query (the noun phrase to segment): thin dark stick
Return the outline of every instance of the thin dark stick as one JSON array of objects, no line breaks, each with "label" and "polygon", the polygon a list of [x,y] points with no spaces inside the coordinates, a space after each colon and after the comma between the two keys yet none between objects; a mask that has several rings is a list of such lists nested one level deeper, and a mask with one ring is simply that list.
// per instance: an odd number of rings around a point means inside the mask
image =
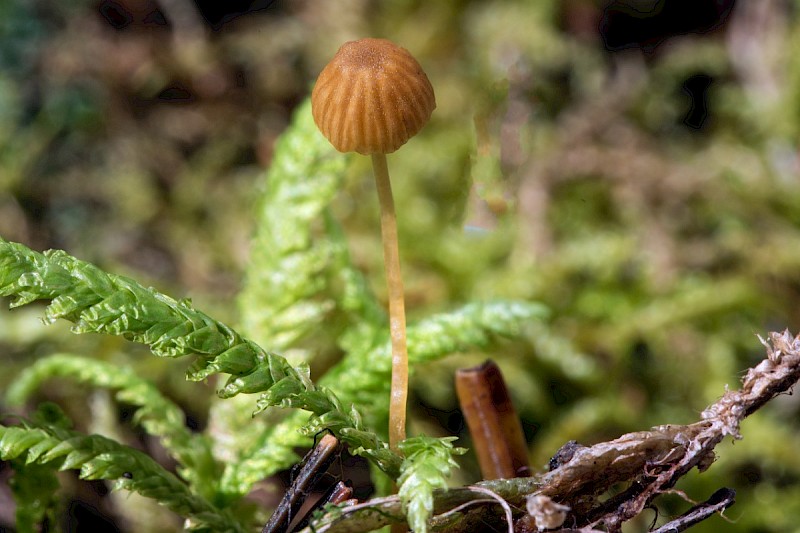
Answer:
[{"label": "thin dark stick", "polygon": [[[339,480],[336,484],[332,485],[324,495],[313,505],[299,522],[293,527],[293,531],[298,531],[307,527],[314,513],[329,504],[337,505],[345,502],[351,499],[353,494],[351,486],[347,483]],[[352,500],[354,503],[358,500]]]},{"label": "thin dark stick", "polygon": [[684,514],[653,531],[650,533],[679,533],[704,520],[716,513],[720,513],[735,503],[735,490],[728,488],[723,488],[716,491],[707,501],[693,507]]},{"label": "thin dark stick", "polygon": [[268,522],[262,529],[262,533],[286,533],[293,518],[305,500],[309,492],[329,467],[335,458],[339,447],[339,441],[332,435],[326,434],[312,450],[306,455],[301,463],[303,465],[299,473],[285,493],[280,503]]}]

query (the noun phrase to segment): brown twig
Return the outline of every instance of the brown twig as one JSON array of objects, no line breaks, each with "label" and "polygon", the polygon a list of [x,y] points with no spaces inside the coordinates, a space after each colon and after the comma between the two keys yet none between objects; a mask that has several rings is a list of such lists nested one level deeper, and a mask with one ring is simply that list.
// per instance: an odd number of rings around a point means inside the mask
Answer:
[{"label": "brown twig", "polygon": [[351,485],[345,482],[340,480],[329,488],[327,492],[307,511],[303,517],[293,528],[293,530],[299,530],[307,527],[313,515],[327,505],[353,505],[357,503],[357,500],[352,498],[353,492]]},{"label": "brown twig", "polygon": [[335,458],[339,447],[339,440],[332,435],[327,434],[322,437],[317,445],[304,457],[300,471],[290,486],[270,519],[264,527],[261,533],[274,533],[285,532],[310,491],[320,478],[327,470]]},{"label": "brown twig", "polygon": [[707,469],[715,459],[713,449],[726,435],[740,440],[739,427],[743,420],[776,396],[790,389],[800,378],[800,336],[794,338],[786,331],[782,333],[770,333],[769,341],[761,340],[767,350],[767,358],[755,367],[748,370],[743,380],[742,389],[727,392],[716,402],[702,412],[703,421],[685,427],[686,431],[676,433],[674,450],[662,459],[651,463],[663,469],[636,498],[626,502],[600,520],[612,531],[618,531],[622,523],[636,516],[660,493],[670,488],[685,474],[696,466],[701,471]]},{"label": "brown twig", "polygon": [[735,490],[728,488],[723,488],[716,491],[707,501],[693,507],[688,511],[677,518],[650,532],[652,533],[679,533],[717,513],[721,513],[731,506],[735,503]]},{"label": "brown twig", "polygon": [[500,369],[493,361],[489,360],[474,368],[461,369],[456,372],[456,390],[461,408],[468,426],[483,478],[488,479],[498,479],[525,476],[530,474],[527,447],[520,422],[510,398]]},{"label": "brown twig", "polygon": [[[785,332],[770,334],[769,341],[763,341],[767,351],[767,358],[746,373],[741,389],[729,391],[703,412],[701,421],[687,425],[663,425],[641,432],[626,434],[617,439],[587,447],[571,446],[569,452],[554,463],[555,470],[532,477],[486,481],[476,485],[490,490],[505,500],[520,516],[528,495],[541,494],[572,509],[564,522],[577,530],[592,531],[602,528],[610,532],[620,531],[622,523],[638,515],[659,495],[670,490],[677,480],[693,468],[703,471],[713,464],[715,447],[728,435],[740,439],[739,428],[741,421],[776,396],[789,390],[800,378],[800,336],[794,337]],[[390,523],[404,520],[399,497],[377,499],[338,511],[314,523],[317,533],[369,531]],[[453,509],[477,498],[469,486],[434,492],[434,516],[429,523],[431,530],[445,530],[449,532],[469,531],[466,520],[496,521],[495,507],[475,506],[463,514],[464,520],[460,522]],[[732,504],[732,493],[717,492],[708,502],[691,510],[675,521],[684,520],[676,525],[696,523]],[[599,497],[620,482],[630,483],[629,488],[609,504],[600,502]]]}]

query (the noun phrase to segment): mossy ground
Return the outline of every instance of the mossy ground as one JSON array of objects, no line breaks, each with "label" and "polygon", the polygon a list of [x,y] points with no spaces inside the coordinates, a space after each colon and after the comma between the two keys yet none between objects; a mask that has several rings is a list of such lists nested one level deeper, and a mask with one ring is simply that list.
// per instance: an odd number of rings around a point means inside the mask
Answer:
[{"label": "mossy ground", "polygon": [[[530,440],[534,464],[541,465],[566,441],[575,439],[588,444],[659,424],[690,422],[764,352],[755,335],[778,329],[800,330],[800,155],[800,63],[795,56],[800,33],[796,10],[755,12],[743,1],[717,26],[624,50],[608,51],[596,30],[604,18],[601,4],[589,1],[277,2],[211,30],[203,18],[172,20],[153,3],[10,1],[0,9],[0,236],[39,249],[58,248],[174,294],[185,294],[220,320],[237,320],[232,299],[242,284],[255,217],[255,199],[276,140],[323,65],[344,40],[370,35],[391,38],[415,53],[435,87],[438,107],[429,126],[391,159],[410,319],[478,300],[508,298],[542,301],[553,313],[547,326],[532,325],[523,342],[503,343],[492,353],[465,353],[422,367],[412,377],[411,433],[465,436],[451,383],[454,369],[493,357],[503,369]],[[786,396],[743,424],[744,441],[718,447],[719,461],[706,473],[688,478],[680,488],[700,500],[724,484],[738,491],[732,525],[713,519],[695,531],[790,531],[796,529],[800,477],[798,403]],[[203,428],[210,389],[183,381],[184,368],[152,357],[116,338],[67,337],[66,326],[37,327],[38,308],[0,313],[5,385],[18,369],[68,343],[72,351],[133,365],[187,409],[194,423]],[[383,285],[376,203],[365,158],[349,158],[345,184],[331,207],[345,231],[351,255],[380,297]],[[339,333],[334,319],[296,343],[313,355],[312,369],[320,373],[342,354],[330,341]],[[456,481],[474,481],[479,475],[466,455]],[[82,392],[66,387],[52,390],[61,399]],[[678,500],[660,510],[665,516],[682,510]]]}]

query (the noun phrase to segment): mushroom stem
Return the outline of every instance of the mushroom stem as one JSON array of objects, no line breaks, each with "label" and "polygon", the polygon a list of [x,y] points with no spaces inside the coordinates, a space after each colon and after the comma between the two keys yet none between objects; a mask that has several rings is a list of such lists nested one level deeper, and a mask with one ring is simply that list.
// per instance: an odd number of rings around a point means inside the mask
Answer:
[{"label": "mushroom stem", "polygon": [[391,449],[397,450],[397,444],[406,438],[406,409],[408,390],[408,358],[406,340],[406,326],[403,285],[400,268],[397,225],[393,198],[385,153],[376,153],[371,156],[381,211],[381,225],[385,270],[388,288],[390,331],[392,350],[392,370],[389,412],[389,441]]}]

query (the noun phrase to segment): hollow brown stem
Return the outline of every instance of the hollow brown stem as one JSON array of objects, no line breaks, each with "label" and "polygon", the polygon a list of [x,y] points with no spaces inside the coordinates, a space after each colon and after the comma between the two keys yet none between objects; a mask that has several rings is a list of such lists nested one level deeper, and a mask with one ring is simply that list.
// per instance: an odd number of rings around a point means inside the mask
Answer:
[{"label": "hollow brown stem", "polygon": [[509,395],[500,368],[490,360],[476,367],[457,370],[456,375],[456,389],[462,411],[466,420],[484,479],[498,479],[520,477],[530,475],[527,448],[521,424]]},{"label": "hollow brown stem", "polygon": [[381,211],[381,227],[385,268],[388,290],[390,327],[392,351],[392,366],[391,389],[389,412],[389,442],[392,449],[397,451],[397,444],[406,438],[406,409],[408,389],[408,358],[406,340],[406,326],[403,285],[400,268],[397,225],[393,199],[386,158],[385,154],[372,154],[372,161]]}]

